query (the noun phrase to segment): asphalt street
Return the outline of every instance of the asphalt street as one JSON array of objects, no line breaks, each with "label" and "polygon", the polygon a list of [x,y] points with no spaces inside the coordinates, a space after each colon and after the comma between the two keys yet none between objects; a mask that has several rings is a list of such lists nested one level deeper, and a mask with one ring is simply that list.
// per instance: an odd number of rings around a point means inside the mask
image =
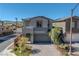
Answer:
[{"label": "asphalt street", "polygon": [[[12,43],[13,43],[15,38],[16,38],[17,35],[22,33],[22,29],[17,29],[16,33],[8,36],[7,37],[3,37],[3,39],[1,36],[0,41],[0,53],[2,51]],[[2,39],[2,43],[1,41]]]},{"label": "asphalt street", "polygon": [[3,40],[6,39],[6,40],[0,43],[0,53],[2,51],[12,43],[16,37],[16,35],[12,34],[14,35],[9,36],[6,38],[7,37],[3,38]]}]

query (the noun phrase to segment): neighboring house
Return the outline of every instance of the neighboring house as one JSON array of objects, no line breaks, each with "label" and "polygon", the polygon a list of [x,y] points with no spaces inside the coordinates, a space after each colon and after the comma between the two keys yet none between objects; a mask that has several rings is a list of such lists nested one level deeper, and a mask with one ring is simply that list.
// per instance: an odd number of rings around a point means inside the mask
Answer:
[{"label": "neighboring house", "polygon": [[22,30],[22,31],[24,35],[31,34],[30,37],[31,44],[32,43],[38,43],[42,42],[40,43],[45,42],[51,42],[51,38],[50,40],[48,36],[48,31],[51,29],[53,20],[43,16],[38,16],[36,17],[35,17],[27,19],[23,19],[23,22],[24,26]]},{"label": "neighboring house", "polygon": [[[69,17],[65,18],[59,19],[53,23],[53,26],[55,26],[63,28],[63,32],[65,35],[65,41],[69,42],[70,38],[70,21],[71,17]],[[77,16],[73,16],[72,19],[73,19],[72,22],[72,42],[79,42],[79,17]]]}]

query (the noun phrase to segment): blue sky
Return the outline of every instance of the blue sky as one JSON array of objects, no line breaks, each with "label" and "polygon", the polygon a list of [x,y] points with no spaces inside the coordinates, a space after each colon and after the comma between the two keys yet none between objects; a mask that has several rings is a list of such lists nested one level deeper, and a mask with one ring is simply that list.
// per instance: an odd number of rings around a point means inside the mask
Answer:
[{"label": "blue sky", "polygon": [[[15,17],[17,17],[19,21],[20,20],[23,18],[27,18],[37,16],[44,16],[48,17],[52,19],[55,19],[65,17],[70,16],[70,12],[71,8],[72,8],[77,4],[73,4],[69,3],[71,4],[65,3],[66,4],[62,3],[64,4],[60,3],[61,4],[56,3],[42,4],[37,4],[39,3],[35,4],[31,4],[30,2],[30,4],[24,3],[26,4],[22,3],[17,3],[13,4],[12,3],[8,4],[0,4],[0,20],[15,20]],[[75,15],[79,16],[79,5],[75,11],[74,15]]]}]

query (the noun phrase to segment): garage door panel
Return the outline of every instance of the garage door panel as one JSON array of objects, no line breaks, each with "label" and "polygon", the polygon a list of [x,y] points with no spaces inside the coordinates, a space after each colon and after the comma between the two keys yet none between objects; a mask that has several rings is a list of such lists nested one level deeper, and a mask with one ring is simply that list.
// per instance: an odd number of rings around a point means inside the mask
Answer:
[{"label": "garage door panel", "polygon": [[39,43],[43,43],[50,42],[50,40],[48,36],[49,35],[43,34],[35,34],[34,37],[34,42]]}]

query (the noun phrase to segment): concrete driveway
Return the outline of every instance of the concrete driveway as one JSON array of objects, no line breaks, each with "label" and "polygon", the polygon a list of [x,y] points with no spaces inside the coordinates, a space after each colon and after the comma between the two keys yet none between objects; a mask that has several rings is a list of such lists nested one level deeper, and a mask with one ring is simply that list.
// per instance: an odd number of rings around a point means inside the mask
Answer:
[{"label": "concrete driveway", "polygon": [[33,52],[32,56],[61,56],[61,53],[57,50],[53,44],[32,44],[32,50]]}]

